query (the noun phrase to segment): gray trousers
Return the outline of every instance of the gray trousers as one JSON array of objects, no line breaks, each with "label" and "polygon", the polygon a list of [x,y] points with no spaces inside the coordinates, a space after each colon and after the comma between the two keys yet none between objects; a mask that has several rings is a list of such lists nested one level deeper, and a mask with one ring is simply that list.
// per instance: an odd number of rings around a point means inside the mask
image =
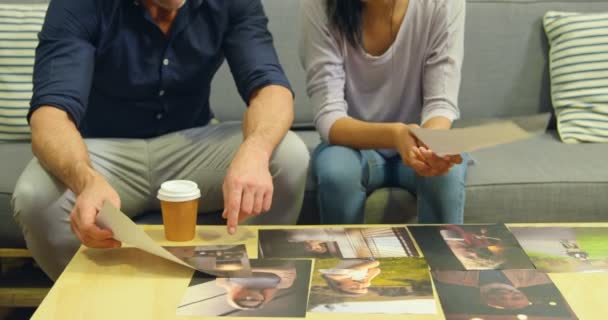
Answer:
[{"label": "gray trousers", "polygon": [[[94,168],[103,175],[121,197],[122,211],[131,217],[135,217],[142,212],[161,209],[156,194],[161,183],[168,180],[185,179],[198,183],[202,195],[199,205],[200,213],[213,212],[223,209],[222,183],[228,168],[243,139],[240,123],[226,123],[187,130],[151,139],[85,139]],[[28,247],[41,268],[53,279],[57,279],[81,244],[70,229],[69,215],[75,202],[75,195],[41,166],[36,158],[29,164],[18,180],[12,201],[15,219],[21,227]],[[305,145],[294,132],[289,132],[273,154],[270,165],[270,170],[274,184],[274,193],[271,211],[245,222],[249,224],[265,224],[288,225],[296,223],[302,204],[308,168],[309,153]]]}]

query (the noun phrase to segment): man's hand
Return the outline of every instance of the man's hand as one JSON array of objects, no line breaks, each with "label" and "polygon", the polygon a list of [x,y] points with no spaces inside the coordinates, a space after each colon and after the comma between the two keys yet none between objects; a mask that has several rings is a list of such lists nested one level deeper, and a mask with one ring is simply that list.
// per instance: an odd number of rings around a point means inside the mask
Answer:
[{"label": "man's hand", "polygon": [[441,176],[447,174],[454,165],[462,163],[462,159],[459,155],[440,157],[425,146],[411,133],[411,128],[417,128],[417,125],[404,125],[398,126],[394,133],[395,149],[397,149],[404,163],[414,169],[418,175],[427,177],[434,176]]},{"label": "man's hand", "polygon": [[227,226],[229,234],[235,234],[238,223],[250,217],[259,215],[270,210],[272,204],[273,190],[273,181],[269,169],[269,164],[271,155],[266,152],[267,148],[263,148],[253,139],[247,139],[241,146],[229,168],[223,184],[224,206],[223,218],[228,220]]},{"label": "man's hand", "polygon": [[120,247],[121,243],[115,240],[111,231],[99,228],[96,224],[96,216],[106,200],[116,207],[120,209],[120,198],[116,192],[101,175],[91,170],[89,177],[77,197],[75,205],[70,215],[70,221],[72,230],[81,242],[86,246],[92,248],[113,248]]}]

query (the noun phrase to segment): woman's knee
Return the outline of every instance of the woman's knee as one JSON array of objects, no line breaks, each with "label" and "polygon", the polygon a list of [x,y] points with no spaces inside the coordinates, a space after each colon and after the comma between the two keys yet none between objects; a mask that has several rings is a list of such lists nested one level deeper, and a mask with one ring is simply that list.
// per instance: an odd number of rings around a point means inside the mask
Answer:
[{"label": "woman's knee", "polygon": [[418,191],[424,193],[437,197],[445,197],[446,194],[450,194],[455,195],[460,193],[465,187],[465,183],[467,168],[467,164],[463,163],[455,166],[446,174],[442,176],[432,177],[418,177]]},{"label": "woman's knee", "polygon": [[318,185],[328,185],[336,187],[351,187],[360,185],[361,181],[362,173],[361,156],[359,151],[351,148],[340,146],[326,146],[320,146],[313,156],[313,168],[315,176]]}]

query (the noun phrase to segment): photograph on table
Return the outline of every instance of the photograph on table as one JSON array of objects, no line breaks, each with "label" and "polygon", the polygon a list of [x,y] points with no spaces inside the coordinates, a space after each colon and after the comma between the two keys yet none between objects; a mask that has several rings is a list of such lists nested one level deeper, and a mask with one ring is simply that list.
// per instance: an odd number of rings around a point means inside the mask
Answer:
[{"label": "photograph on table", "polygon": [[547,275],[537,270],[483,270],[481,271],[433,271],[432,276],[445,315],[447,320],[469,320],[473,319],[494,320],[551,320],[578,319],[558,289]]},{"label": "photograph on table", "polygon": [[456,225],[434,226],[414,226],[409,228],[432,270],[490,270],[513,269],[534,269],[534,266],[511,232],[503,224],[497,225]]},{"label": "photograph on table", "polygon": [[608,228],[594,227],[577,228],[569,227],[514,227],[510,229],[537,268],[542,271],[550,273],[565,272],[608,272]]},{"label": "photograph on table", "polygon": [[360,258],[416,257],[420,256],[412,239],[406,228],[376,227],[378,228],[321,228],[277,229],[259,230],[259,247],[258,257],[263,258],[341,258],[345,259]]},{"label": "photograph on table", "polygon": [[206,317],[305,317],[308,297],[312,260],[250,260],[252,275],[248,277],[221,277],[215,278],[203,273],[195,272],[182,300],[179,304],[177,311],[177,316]]},{"label": "photograph on table", "polygon": [[351,314],[437,314],[437,307],[433,294],[432,285],[427,263],[423,258],[337,259],[316,259],[311,285],[308,311],[313,312],[329,312]]},{"label": "photograph on table", "polygon": [[163,247],[176,257],[197,270],[214,276],[231,277],[247,277],[251,276],[251,268],[245,245],[218,245],[196,246],[185,246]]}]

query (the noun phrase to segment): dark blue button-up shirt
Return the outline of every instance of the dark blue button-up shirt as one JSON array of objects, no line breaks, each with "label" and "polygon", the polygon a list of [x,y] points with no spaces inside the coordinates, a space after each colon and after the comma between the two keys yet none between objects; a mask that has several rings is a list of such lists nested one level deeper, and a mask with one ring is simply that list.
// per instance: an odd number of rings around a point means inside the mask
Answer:
[{"label": "dark blue button-up shirt", "polygon": [[45,22],[39,38],[34,75],[34,92],[31,104],[30,114],[41,106],[48,105],[66,110],[85,137],[148,138],[184,129],[207,125],[212,116],[209,104],[210,86],[213,77],[226,57],[242,98],[247,102],[254,91],[271,84],[290,87],[278,60],[267,25],[268,21],[259,0],[190,0],[180,9],[168,35],[163,34],[142,5],[132,0],[53,0],[50,4]]}]

